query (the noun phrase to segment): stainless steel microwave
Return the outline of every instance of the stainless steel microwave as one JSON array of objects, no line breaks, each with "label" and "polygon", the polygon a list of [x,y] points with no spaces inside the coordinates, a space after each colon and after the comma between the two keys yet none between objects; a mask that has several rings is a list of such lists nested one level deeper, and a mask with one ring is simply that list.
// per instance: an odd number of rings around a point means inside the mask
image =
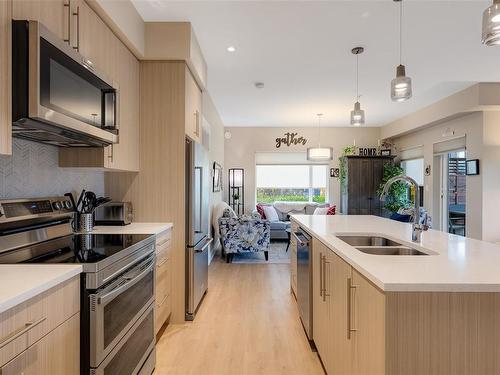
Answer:
[{"label": "stainless steel microwave", "polygon": [[118,92],[115,84],[103,74],[97,72],[91,61],[85,59],[69,45],[57,37],[37,21],[14,20],[12,32],[12,48],[13,136],[62,147],[102,147],[118,142],[117,112]]}]

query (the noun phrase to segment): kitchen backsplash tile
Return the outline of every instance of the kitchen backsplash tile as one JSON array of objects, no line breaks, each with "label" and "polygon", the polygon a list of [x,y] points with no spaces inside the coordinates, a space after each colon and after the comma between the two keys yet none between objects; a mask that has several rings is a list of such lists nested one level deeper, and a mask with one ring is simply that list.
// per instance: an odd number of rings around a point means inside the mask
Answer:
[{"label": "kitchen backsplash tile", "polygon": [[104,172],[100,171],[68,169],[58,167],[58,148],[51,146],[13,138],[13,156],[0,156],[0,198],[5,199],[51,196],[61,195],[69,191],[80,193],[83,188],[94,191],[98,195],[104,195]]}]

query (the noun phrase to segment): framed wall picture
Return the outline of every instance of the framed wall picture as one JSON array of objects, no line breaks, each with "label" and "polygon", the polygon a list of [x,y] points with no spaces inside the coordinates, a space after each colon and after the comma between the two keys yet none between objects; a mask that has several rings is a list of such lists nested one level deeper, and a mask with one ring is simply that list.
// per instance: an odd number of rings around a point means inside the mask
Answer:
[{"label": "framed wall picture", "polygon": [[479,159],[472,159],[470,160],[466,160],[466,175],[479,175]]},{"label": "framed wall picture", "polygon": [[330,177],[339,177],[339,168],[330,168]]},{"label": "framed wall picture", "polygon": [[381,149],[380,151],[380,155],[383,156],[391,156],[391,149]]},{"label": "framed wall picture", "polygon": [[217,162],[213,162],[213,192],[218,192],[222,191],[222,177],[223,171],[221,165],[220,166]]}]

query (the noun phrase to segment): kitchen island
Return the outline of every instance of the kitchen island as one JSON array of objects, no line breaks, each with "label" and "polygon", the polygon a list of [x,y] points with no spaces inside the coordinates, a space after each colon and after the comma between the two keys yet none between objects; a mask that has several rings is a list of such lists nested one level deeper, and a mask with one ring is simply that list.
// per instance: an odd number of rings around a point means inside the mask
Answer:
[{"label": "kitchen island", "polygon": [[[310,253],[312,279],[313,339],[328,374],[416,374],[500,374],[500,298],[500,246],[432,230],[423,233],[421,243],[411,243],[411,225],[373,216],[344,216],[294,215],[291,220],[293,229],[301,228],[313,237]],[[365,253],[342,240],[353,236],[362,237],[381,237],[424,253],[424,255],[377,255]],[[294,278],[292,262],[292,283]]]}]

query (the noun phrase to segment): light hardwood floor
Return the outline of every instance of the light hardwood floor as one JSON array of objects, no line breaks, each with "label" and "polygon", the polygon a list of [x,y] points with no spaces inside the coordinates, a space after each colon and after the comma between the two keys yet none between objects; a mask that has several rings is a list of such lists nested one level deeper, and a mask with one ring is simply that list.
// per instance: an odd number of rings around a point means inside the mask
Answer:
[{"label": "light hardwood floor", "polygon": [[209,290],[194,322],[172,325],[167,328],[158,342],[156,368],[155,375],[172,374],[232,374],[288,374],[314,375],[324,373],[316,353],[311,351],[299,319],[296,303],[290,292],[290,269],[288,264],[227,264],[216,257],[209,268]]}]

